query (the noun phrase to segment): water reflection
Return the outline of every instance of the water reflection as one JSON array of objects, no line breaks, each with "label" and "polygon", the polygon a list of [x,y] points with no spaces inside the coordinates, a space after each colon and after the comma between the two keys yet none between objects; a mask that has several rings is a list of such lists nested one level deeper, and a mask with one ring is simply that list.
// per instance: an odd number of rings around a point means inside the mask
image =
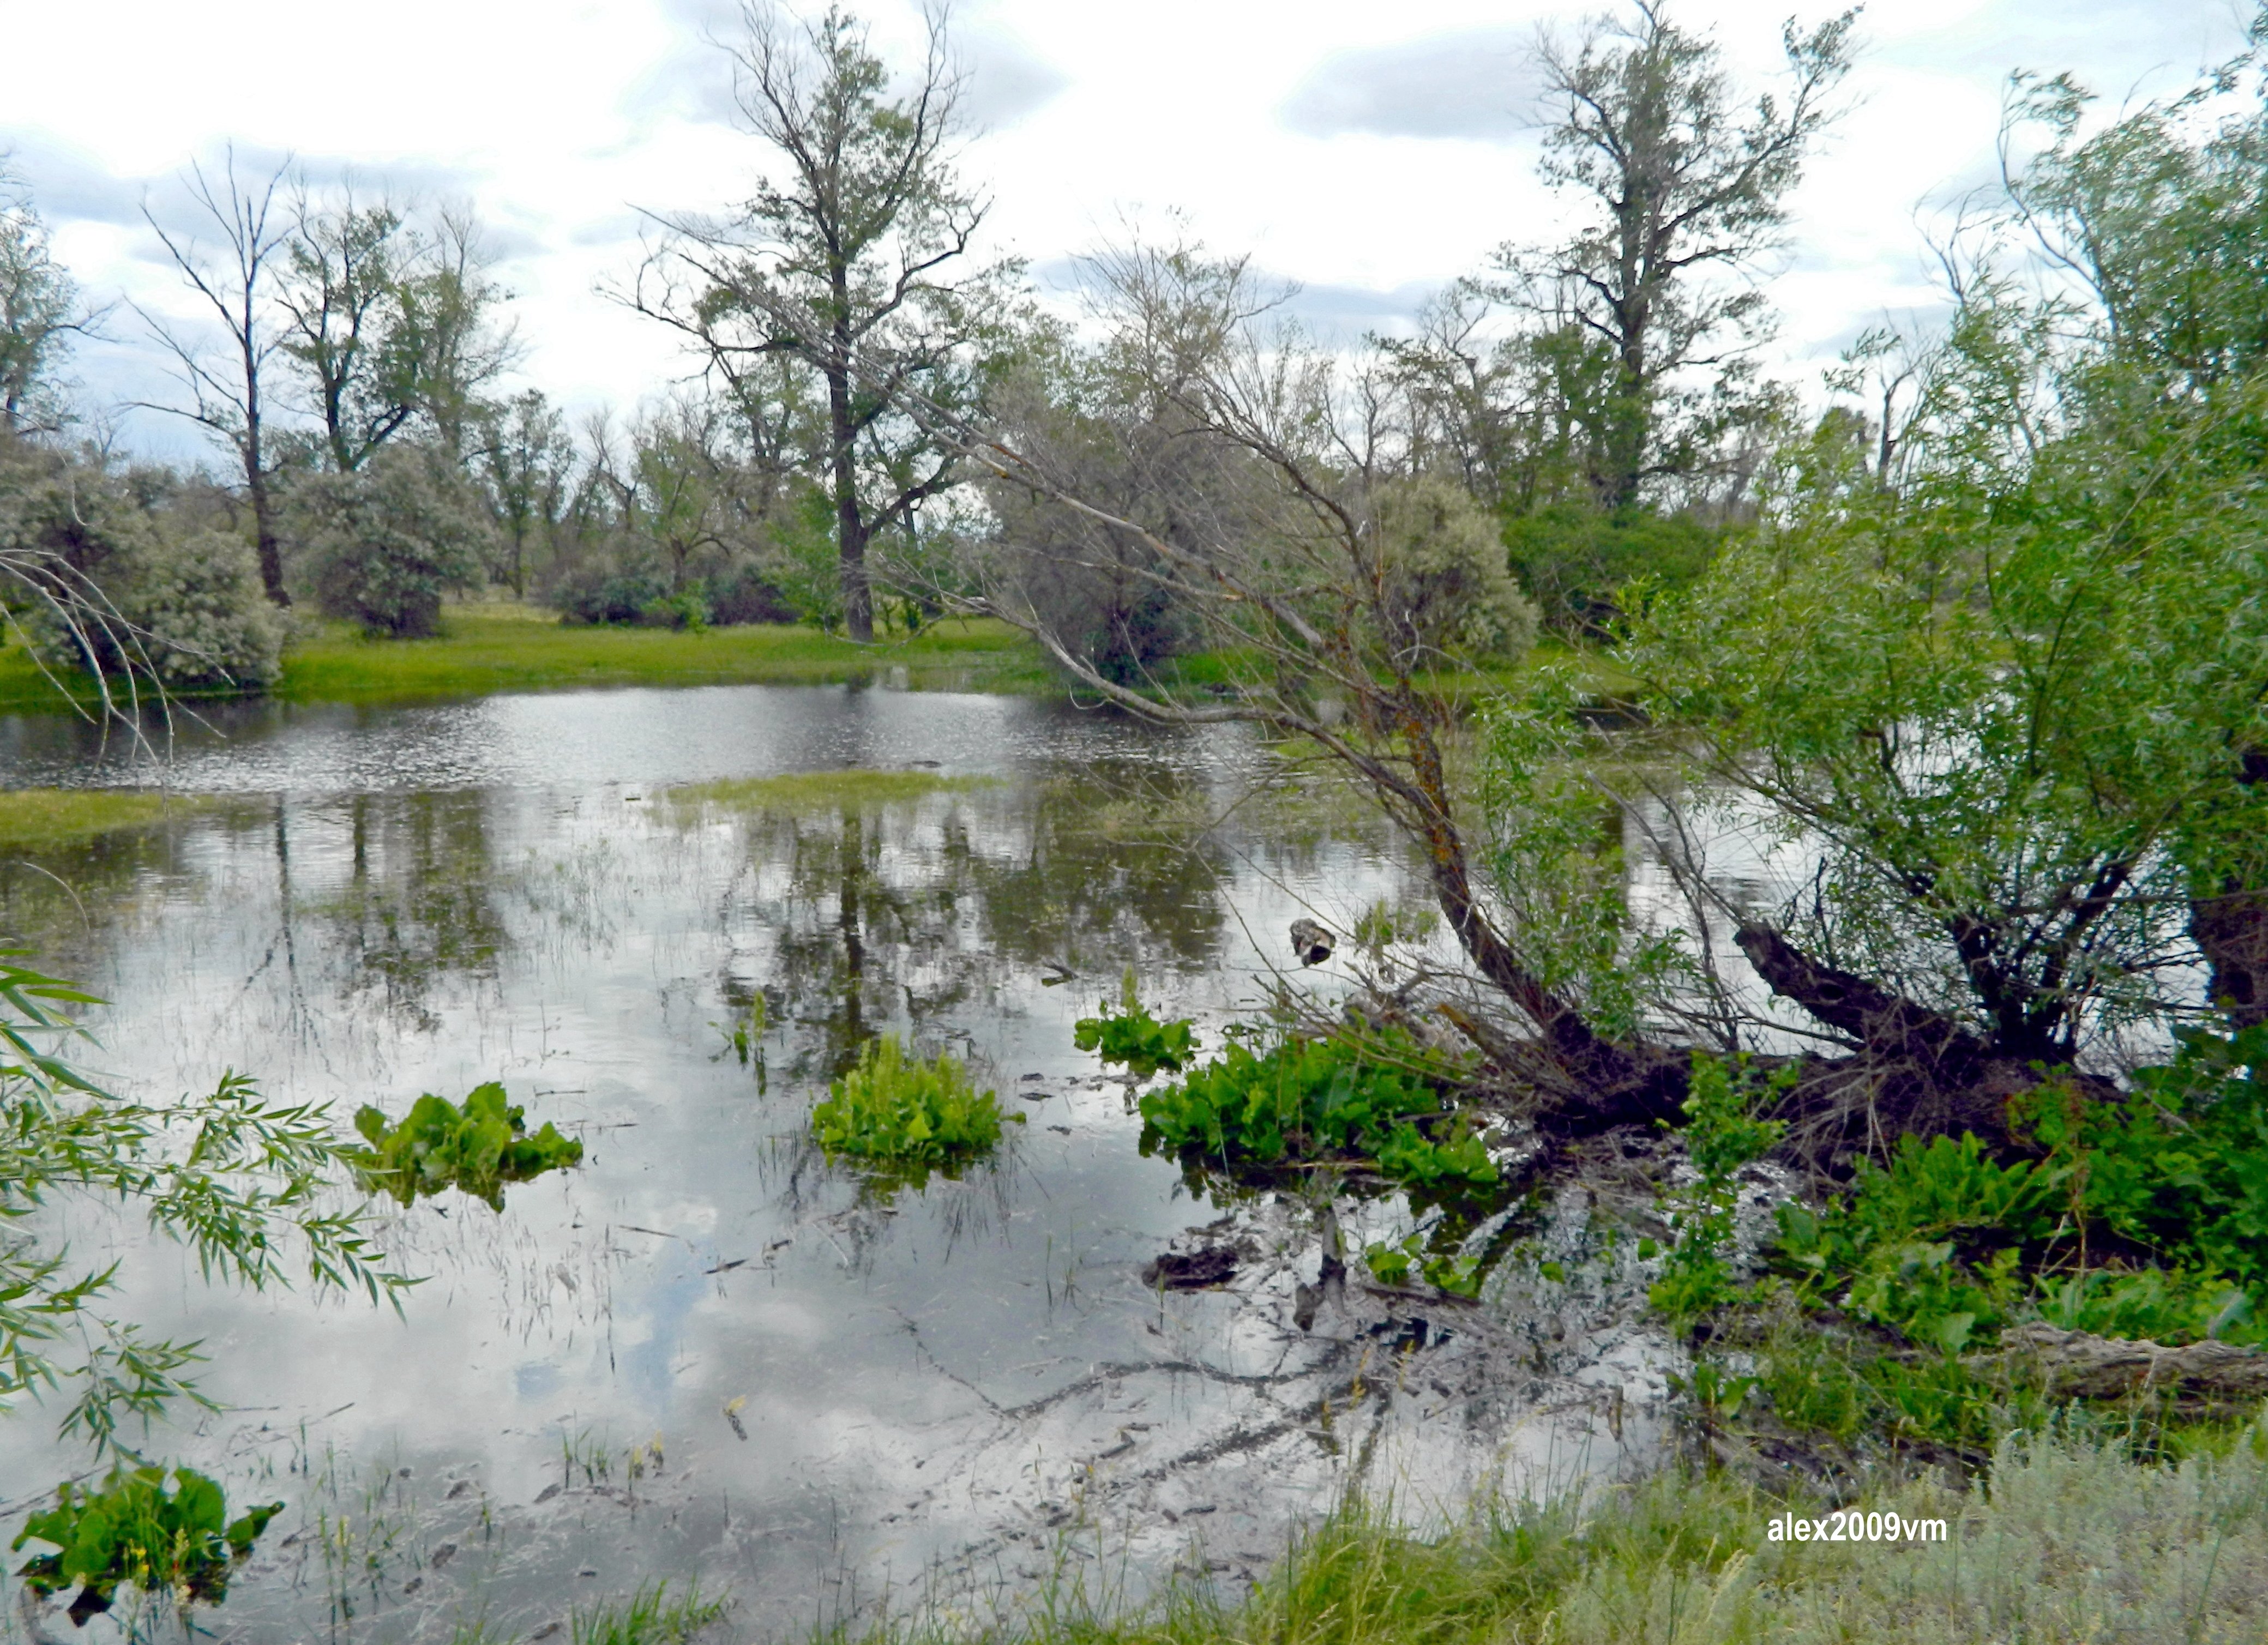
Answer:
[{"label": "water reflection", "polygon": [[[87,1211],[77,1248],[117,1257],[129,1305],[158,1330],[205,1336],[223,1414],[152,1443],[248,1485],[322,1455],[394,1458],[515,1528],[490,1615],[526,1633],[571,1589],[702,1567],[806,1616],[831,1574],[894,1564],[901,1575],[1000,1536],[1063,1462],[1056,1438],[1122,1398],[1097,1365],[1127,1366],[1157,1403],[1143,1430],[1232,1460],[1252,1403],[1279,1400],[1277,1374],[1317,1375],[1293,1345],[1225,1333],[1218,1297],[1157,1298],[1138,1277],[1169,1236],[1203,1217],[1172,1162],[1142,1158],[1122,1091],[1071,1047],[1071,1023],[1132,966],[1159,1009],[1219,1020],[1264,986],[1262,940],[1311,911],[1339,922],[1409,882],[1373,836],[1275,830],[1242,801],[1273,768],[1238,734],[1172,735],[1030,702],[746,689],[522,700],[431,710],[276,713],[188,756],[203,784],[245,797],[146,833],[0,870],[0,922],[56,951],[115,1002],[99,1015],[106,1074],[136,1095],[209,1087],[221,1067],[253,1069],[276,1095],[401,1112],[420,1091],[453,1097],[500,1077],[512,1103],[585,1142],[584,1165],[515,1190],[500,1218],[421,1201],[393,1223],[388,1245],[432,1278],[398,1321],[357,1308],[205,1291],[175,1252]],[[1029,1117],[996,1164],[882,1199],[810,1149],[803,1122],[823,1083],[881,1031],[954,1051]],[[668,804],[669,784],[836,766],[847,759],[995,776],[994,785],[895,804],[731,810]],[[677,1515],[616,1524],[583,1484],[551,1498],[563,1446],[644,1444],[664,1435]],[[79,1465],[33,1413],[0,1425],[0,1517]],[[282,1640],[321,1625],[320,1585],[255,1570],[228,1606],[232,1623]],[[452,1588],[428,1563],[389,1575],[380,1613],[447,1637]],[[3,742],[62,769],[63,732],[18,725]],[[1269,1444],[1307,1445],[1301,1423],[1269,1404]],[[297,1474],[292,1513],[346,1512]],[[762,1036],[744,1063],[729,1036],[762,1002]],[[1288,1460],[1270,1481],[1314,1483]]]}]

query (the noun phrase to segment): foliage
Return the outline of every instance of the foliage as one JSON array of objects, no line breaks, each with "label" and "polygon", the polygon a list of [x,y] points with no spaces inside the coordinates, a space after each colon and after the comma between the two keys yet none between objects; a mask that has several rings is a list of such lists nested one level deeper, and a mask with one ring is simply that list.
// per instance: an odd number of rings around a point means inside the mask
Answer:
[{"label": "foliage", "polygon": [[995,1147],[1000,1140],[1004,1122],[1023,1123],[1022,1114],[1003,1114],[994,1092],[976,1091],[961,1061],[942,1052],[932,1061],[909,1060],[895,1034],[867,1042],[852,1070],[830,1084],[829,1096],[814,1107],[811,1120],[814,1137],[828,1154],[847,1156],[887,1166],[953,1168]]},{"label": "foliage", "polygon": [[1363,1259],[1371,1274],[1384,1285],[1405,1286],[1414,1267],[1425,1282],[1453,1296],[1476,1296],[1484,1276],[1478,1259],[1462,1256],[1454,1252],[1431,1251],[1424,1232],[1413,1232],[1396,1243],[1373,1241],[1365,1245]]},{"label": "foliage", "polygon": [[1499,1175],[1483,1142],[1446,1109],[1440,1083],[1450,1072],[1400,1029],[1389,1028],[1354,1039],[1285,1036],[1260,1054],[1233,1039],[1220,1058],[1140,1098],[1144,1149],[1264,1169],[1287,1162],[1344,1162],[1363,1164],[1414,1189],[1450,1193],[1495,1185]]},{"label": "foliage", "polygon": [[441,599],[446,591],[478,586],[484,576],[492,531],[485,504],[460,470],[438,449],[389,444],[356,472],[309,477],[297,489],[294,498],[307,521],[311,569],[318,602],[328,613],[357,621],[369,632],[401,638],[432,635],[438,631]]},{"label": "foliage", "polygon": [[55,431],[69,422],[58,371],[66,345],[87,323],[74,281],[53,255],[51,233],[13,168],[0,156],[0,438]]},{"label": "foliage", "polygon": [[2070,1183],[2068,1210],[2095,1245],[2135,1249],[2167,1267],[2225,1275],[2268,1314],[2268,1026],[2257,1025],[2228,1038],[2196,1031],[2185,1035],[2174,1062],[2138,1069],[2128,1099],[2117,1105],[2088,1102],[2067,1086],[2042,1086],[2021,1106],[2020,1120]]},{"label": "foliage", "polygon": [[372,1105],[357,1109],[354,1125],[368,1146],[348,1153],[364,1180],[406,1206],[454,1186],[501,1212],[504,1184],[529,1180],[545,1171],[579,1164],[584,1152],[582,1142],[563,1136],[548,1120],[534,1135],[527,1135],[522,1106],[509,1105],[503,1083],[490,1081],[472,1090],[460,1106],[432,1094],[422,1095],[398,1125]]},{"label": "foliage", "polygon": [[1196,1058],[1197,1041],[1189,1018],[1160,1024],[1138,1001],[1130,967],[1126,974],[1119,1010],[1078,1020],[1074,1025],[1074,1044],[1079,1050],[1096,1052],[1104,1062],[1123,1065],[1139,1078],[1148,1079],[1162,1069],[1180,1071]]},{"label": "foliage", "polygon": [[129,675],[173,689],[218,687],[257,690],[272,684],[279,673],[283,625],[263,594],[251,548],[232,532],[159,517],[136,495],[136,476],[116,473],[105,464],[41,452],[0,452],[0,553],[27,567],[29,588],[14,600],[33,649],[50,665],[88,668],[122,683]]},{"label": "foliage", "polygon": [[1771,1151],[1785,1127],[1780,1122],[1758,1120],[1753,1113],[1760,1098],[1783,1091],[1793,1080],[1792,1069],[1759,1079],[1744,1058],[1728,1061],[1695,1052],[1683,1108],[1687,1120],[1680,1133],[1697,1180],[1676,1199],[1669,1221],[1677,1237],[1649,1295],[1653,1305],[1683,1326],[1731,1299],[1734,1287],[1725,1253],[1733,1236],[1739,1169]]},{"label": "foliage", "polygon": [[57,1487],[55,1507],[30,1514],[11,1547],[20,1552],[28,1540],[49,1543],[56,1551],[32,1557],[18,1571],[32,1591],[44,1597],[77,1583],[82,1589],[70,1610],[75,1624],[109,1608],[118,1587],[129,1584],[149,1596],[168,1595],[185,1611],[191,1603],[219,1604],[225,1597],[228,1579],[284,1503],[259,1505],[228,1521],[224,1490],[210,1479],[183,1466],[167,1470],[145,1465],[131,1470],[115,1467],[98,1488],[66,1482]]},{"label": "foliage", "polygon": [[1626,588],[1676,590],[1689,586],[1706,571],[1713,559],[1720,535],[1687,514],[1662,514],[1637,507],[1609,514],[1587,503],[1561,503],[1511,517],[1502,529],[1511,566],[1550,627],[1572,635],[1604,635],[1624,613]]},{"label": "foliage", "polygon": [[1384,587],[1380,606],[1388,629],[1386,640],[1404,667],[1415,671],[1471,661],[1517,662],[1533,647],[1538,613],[1507,571],[1504,549],[1491,520],[1466,491],[1441,479],[1423,476],[1384,483],[1372,496],[1373,524]]}]

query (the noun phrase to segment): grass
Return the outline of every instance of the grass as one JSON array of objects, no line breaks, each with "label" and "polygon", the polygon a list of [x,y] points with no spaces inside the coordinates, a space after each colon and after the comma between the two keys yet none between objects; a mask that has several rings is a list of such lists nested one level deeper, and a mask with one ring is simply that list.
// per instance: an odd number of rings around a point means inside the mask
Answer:
[{"label": "grass", "polygon": [[[379,701],[601,687],[754,683],[836,684],[870,679],[883,671],[903,667],[909,686],[1003,690],[1043,688],[1049,678],[1034,649],[1004,624],[981,621],[945,620],[916,636],[863,645],[802,627],[751,626],[692,633],[663,629],[563,627],[540,608],[483,603],[449,608],[441,638],[416,641],[369,639],[347,624],[322,622],[288,651],[275,695],[289,701]],[[54,710],[65,706],[62,696],[18,645],[0,652],[0,710]]]},{"label": "grass", "polygon": [[673,1595],[666,1582],[659,1582],[639,1588],[630,1599],[576,1611],[571,1618],[571,1645],[682,1645],[721,1619],[728,1607],[725,1599],[703,1597],[697,1584],[689,1584],[681,1595]]},{"label": "grass", "polygon": [[813,811],[842,809],[864,809],[916,800],[937,792],[956,792],[997,785],[998,779],[977,776],[946,776],[929,771],[847,769],[782,775],[770,777],[720,780],[669,789],[662,797],[671,804],[688,809],[709,807],[747,811]]},{"label": "grass", "polygon": [[[1668,1473],[1587,1502],[1506,1510],[1442,1539],[1415,1539],[1360,1508],[1340,1513],[1298,1541],[1278,1569],[1235,1603],[1186,1585],[1131,1615],[1089,1601],[1069,1577],[983,1626],[899,1627],[865,1636],[869,1645],[956,1641],[1005,1645],[1955,1645],[1980,1641],[2071,1641],[2106,1640],[2206,1645],[2268,1638],[2268,1430],[2255,1423],[2218,1450],[2168,1464],[2136,1461],[2117,1440],[2065,1435],[2005,1441],[1986,1478],[1965,1493],[1927,1480],[1886,1485],[1853,1506],[1948,1524],[1944,1542],[1773,1542],[1767,1526],[1790,1506],[1725,1476]],[[1816,1517],[1826,1507],[1801,1502],[1793,1511]]]},{"label": "grass", "polygon": [[0,848],[40,850],[75,845],[101,835],[148,826],[211,804],[208,799],[133,790],[22,789],[0,790]]}]

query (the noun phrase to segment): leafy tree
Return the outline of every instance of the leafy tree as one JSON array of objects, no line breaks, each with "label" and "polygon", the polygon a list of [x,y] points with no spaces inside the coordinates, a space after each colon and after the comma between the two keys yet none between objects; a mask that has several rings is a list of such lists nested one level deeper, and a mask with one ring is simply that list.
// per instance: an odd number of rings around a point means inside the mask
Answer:
[{"label": "leafy tree", "polygon": [[530,389],[489,410],[481,441],[481,466],[507,556],[497,573],[519,598],[526,595],[530,542],[540,532],[548,540],[571,504],[578,453],[563,416],[539,389]]},{"label": "leafy tree", "polygon": [[92,319],[79,306],[77,285],[54,257],[48,231],[29,195],[0,154],[0,435],[17,436],[54,432],[64,425],[65,416],[55,374],[63,351],[73,334],[84,332]]},{"label": "leafy tree", "polygon": [[412,361],[403,357],[400,300],[405,266],[417,251],[399,209],[382,196],[375,204],[359,204],[350,184],[335,204],[323,201],[301,183],[292,200],[293,232],[284,248],[286,272],[277,300],[289,319],[284,350],[304,375],[331,465],[339,472],[350,472],[409,421],[415,410]]},{"label": "leafy tree", "polygon": [[823,481],[832,508],[844,626],[855,640],[873,637],[869,546],[958,481],[954,456],[908,408],[911,396],[967,411],[976,403],[994,367],[1012,262],[955,273],[970,255],[986,207],[954,177],[949,156],[961,82],[949,63],[943,11],[932,12],[926,55],[908,93],[894,99],[864,26],[837,6],[802,28],[768,4],[747,7],[744,41],[733,49],[737,106],[748,130],[777,151],[784,170],[761,181],[752,199],[725,217],[669,218],[670,241],[642,270],[631,305],[680,330],[732,384],[744,384],[764,356],[788,360],[816,378],[824,398]]},{"label": "leafy tree", "polygon": [[[2095,224],[2085,253],[2028,284],[2005,240],[1985,243],[1964,265],[1950,334],[1914,363],[1912,408],[1892,437],[1852,412],[1830,416],[1775,466],[1758,527],[1733,538],[1705,581],[1644,611],[1620,659],[1639,682],[1631,701],[1684,780],[1626,789],[1580,757],[1596,737],[1543,701],[1498,721],[1494,799],[1507,880],[1530,879],[1553,821],[1616,804],[1631,826],[1652,828],[1691,901],[1693,931],[1720,922],[1766,987],[1801,1014],[1763,1014],[1725,974],[1657,973],[1644,1008],[1734,1046],[1764,1021],[1828,1040],[1837,1139],[1867,1127],[2002,1131],[2005,1097],[2058,1069],[2097,1098],[2110,1094],[2089,1072],[2216,1006],[2255,1022],[2268,839],[2268,623],[2257,595],[2268,575],[2258,485],[2268,376],[2241,341],[2268,309],[2268,282],[2231,274],[2260,188],[2235,157],[2257,140],[2259,108],[2175,140],[2182,103],[2140,112],[2082,143],[2070,125],[2018,185],[2006,228]],[[1592,978],[1630,980],[1640,944],[1601,890],[1568,934],[1591,933]],[[1728,892],[1699,841],[1795,853],[1801,883]],[[2201,275],[2173,298],[2135,300],[2188,241]],[[2059,275],[2090,268],[2091,304]],[[2198,990],[2198,960],[2213,963],[2213,1000]],[[2044,106],[2064,121],[2074,105],[2059,91]]]},{"label": "leafy tree", "polygon": [[1791,21],[1783,33],[1789,82],[1786,102],[1766,92],[1743,117],[1715,42],[1677,27],[1660,0],[1635,0],[1631,18],[1596,20],[1572,42],[1545,37],[1539,52],[1549,115],[1541,173],[1549,186],[1577,202],[1583,216],[1567,240],[1546,249],[1508,245],[1498,253],[1501,294],[1561,335],[1603,389],[1584,411],[1596,499],[1609,511],[1634,505],[1651,482],[1691,477],[1713,459],[1728,433],[1770,420],[1778,399],[1756,380],[1751,353],[1769,319],[1764,293],[1752,280],[1759,260],[1782,243],[1789,195],[1831,111],[1830,97],[1847,70],[1854,11],[1801,34]]}]

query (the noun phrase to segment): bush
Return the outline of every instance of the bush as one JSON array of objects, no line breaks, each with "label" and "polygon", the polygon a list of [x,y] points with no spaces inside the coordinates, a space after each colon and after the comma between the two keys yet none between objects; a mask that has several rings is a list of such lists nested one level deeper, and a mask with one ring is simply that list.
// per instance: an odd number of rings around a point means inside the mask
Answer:
[{"label": "bush", "polygon": [[571,626],[632,625],[639,623],[649,607],[658,606],[669,597],[666,584],[658,574],[646,570],[598,568],[562,582],[553,599],[562,612],[562,623]]},{"label": "bush", "polygon": [[493,531],[484,506],[465,476],[440,453],[413,447],[387,447],[356,472],[313,477],[302,483],[295,500],[307,525],[311,567],[318,605],[328,613],[357,621],[369,632],[399,637],[424,637],[438,634],[443,592],[480,585]]},{"label": "bush", "polygon": [[49,664],[116,675],[145,667],[166,687],[263,689],[278,677],[284,626],[263,592],[251,548],[232,533],[204,527],[170,536],[134,498],[131,483],[95,466],[43,453],[0,466],[0,548],[47,562],[33,575],[40,585],[69,605],[96,608],[81,613],[75,633],[48,599],[30,591],[11,592],[11,601],[38,655]]},{"label": "bush", "polygon": [[976,1092],[962,1062],[943,1053],[932,1061],[909,1060],[895,1035],[885,1035],[864,1046],[855,1068],[831,1085],[829,1097],[815,1106],[811,1121],[814,1136],[829,1156],[845,1155],[895,1167],[954,1167],[991,1149],[1000,1139],[1004,1121],[1022,1122],[1022,1115],[1003,1115],[993,1091]]},{"label": "bush", "polygon": [[1388,643],[1422,669],[1463,659],[1515,662],[1531,649],[1537,632],[1537,613],[1508,571],[1504,547],[1490,518],[1463,489],[1443,480],[1428,476],[1388,482],[1373,498],[1373,525],[1385,580],[1384,604],[1390,615]]},{"label": "bush", "polygon": [[752,565],[744,563],[714,580],[710,585],[708,621],[719,626],[757,624],[791,624],[799,621],[799,613],[775,582]]},{"label": "bush", "polygon": [[369,1186],[389,1193],[404,1206],[455,1186],[501,1212],[504,1184],[530,1179],[549,1170],[580,1164],[584,1144],[559,1134],[549,1120],[533,1136],[526,1135],[522,1106],[508,1105],[503,1084],[491,1081],[471,1091],[461,1107],[435,1095],[423,1095],[397,1126],[373,1105],[358,1109],[354,1125],[369,1147],[350,1151],[348,1156]]}]

